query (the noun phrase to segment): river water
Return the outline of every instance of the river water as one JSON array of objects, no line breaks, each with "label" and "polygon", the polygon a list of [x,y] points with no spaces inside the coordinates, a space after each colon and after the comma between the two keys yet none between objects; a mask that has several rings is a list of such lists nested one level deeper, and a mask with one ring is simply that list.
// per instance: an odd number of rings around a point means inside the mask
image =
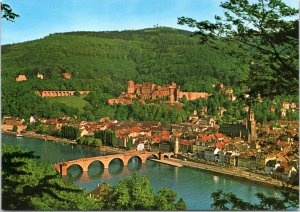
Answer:
[{"label": "river water", "polygon": [[[75,166],[71,166],[68,171],[68,176],[64,179],[72,180],[74,184],[91,191],[103,182],[115,185],[120,180],[136,171],[141,175],[147,175],[151,182],[155,192],[159,191],[162,187],[168,187],[178,193],[177,197],[184,199],[189,210],[211,210],[211,193],[221,189],[227,192],[233,192],[239,197],[247,201],[257,202],[255,193],[260,192],[268,195],[277,196],[280,192],[272,188],[265,186],[255,184],[251,182],[234,179],[229,177],[191,168],[183,167],[175,167],[148,160],[145,164],[141,164],[137,158],[133,158],[129,162],[128,166],[124,166],[116,159],[110,164],[109,169],[104,169],[100,164],[94,163],[90,166],[89,171],[82,173],[79,167]],[[42,158],[41,160],[53,163],[85,157],[91,157],[101,155],[111,154],[112,153],[100,152],[95,150],[87,149],[78,146],[74,146],[31,138],[21,137],[16,137],[2,134],[2,142],[6,144],[17,145],[24,149],[33,151]]]}]

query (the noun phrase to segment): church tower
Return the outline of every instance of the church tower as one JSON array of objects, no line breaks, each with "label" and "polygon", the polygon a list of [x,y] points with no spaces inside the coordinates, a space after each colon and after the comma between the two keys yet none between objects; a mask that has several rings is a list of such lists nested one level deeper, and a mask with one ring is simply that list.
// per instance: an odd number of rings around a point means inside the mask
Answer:
[{"label": "church tower", "polygon": [[249,142],[253,141],[257,139],[256,128],[256,124],[254,112],[251,110],[249,111],[248,124],[248,128],[250,132],[250,138]]}]

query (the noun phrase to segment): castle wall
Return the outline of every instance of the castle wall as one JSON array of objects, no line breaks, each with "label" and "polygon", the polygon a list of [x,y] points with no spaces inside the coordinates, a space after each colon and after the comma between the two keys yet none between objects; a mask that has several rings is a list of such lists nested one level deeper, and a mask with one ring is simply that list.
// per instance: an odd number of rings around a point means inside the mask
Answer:
[{"label": "castle wall", "polygon": [[209,94],[205,92],[179,92],[179,98],[183,98],[183,96],[186,96],[187,100],[189,101],[201,98],[207,99],[209,96]]}]

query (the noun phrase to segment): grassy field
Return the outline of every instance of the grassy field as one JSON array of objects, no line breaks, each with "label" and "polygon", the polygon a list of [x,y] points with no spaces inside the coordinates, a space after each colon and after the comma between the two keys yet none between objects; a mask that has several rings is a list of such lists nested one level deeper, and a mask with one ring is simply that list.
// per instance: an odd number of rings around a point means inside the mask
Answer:
[{"label": "grassy field", "polygon": [[82,111],[84,107],[87,103],[88,102],[83,99],[86,95],[81,95],[79,96],[70,96],[52,97],[47,97],[47,98],[51,103],[58,102],[63,103],[69,106],[77,108]]}]

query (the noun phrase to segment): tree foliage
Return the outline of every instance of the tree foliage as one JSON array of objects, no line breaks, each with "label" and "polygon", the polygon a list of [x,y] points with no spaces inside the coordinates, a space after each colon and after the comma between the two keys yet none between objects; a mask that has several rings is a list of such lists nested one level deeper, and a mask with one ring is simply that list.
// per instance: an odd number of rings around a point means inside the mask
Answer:
[{"label": "tree foliage", "polygon": [[288,6],[280,0],[258,0],[253,2],[246,0],[227,0],[219,6],[224,9],[224,13],[223,17],[216,15],[214,23],[207,21],[197,21],[191,18],[184,17],[178,18],[178,23],[198,28],[200,30],[195,33],[200,36],[202,42],[220,40],[226,40],[235,42],[239,42],[243,51],[226,51],[227,53],[232,54],[241,59],[243,63],[250,64],[250,71],[247,80],[249,87],[250,85],[252,95],[260,93],[265,96],[281,94],[297,94],[298,90],[298,32],[298,22],[297,18],[298,10]]},{"label": "tree foliage", "polygon": [[15,18],[19,17],[19,15],[13,12],[13,11],[9,5],[1,2],[0,5],[1,3],[1,17],[9,21],[14,21]]},{"label": "tree foliage", "polygon": [[94,132],[94,136],[96,139],[100,139],[103,143],[103,145],[115,147],[116,145],[116,135],[114,131],[108,130],[99,130]]},{"label": "tree foliage", "polygon": [[98,202],[89,198],[87,192],[79,188],[72,185],[68,185],[64,183],[57,172],[52,165],[40,162],[37,162],[38,156],[35,156],[33,152],[23,151],[18,147],[2,145],[2,209],[7,210],[96,210],[101,208]]},{"label": "tree foliage", "polygon": [[63,125],[60,133],[60,135],[61,137],[74,140],[78,138],[80,136],[80,132],[78,128],[77,127],[64,125],[64,127]]},{"label": "tree foliage", "polygon": [[219,189],[217,192],[212,193],[211,197],[213,200],[211,207],[218,210],[252,210],[281,210],[294,209],[299,208],[299,195],[298,191],[297,191],[292,188],[288,186],[284,186],[281,190],[281,197],[268,196],[262,193],[257,193],[256,196],[259,200],[259,203],[255,204],[245,201],[240,198],[238,198],[235,194],[231,193],[226,193]]},{"label": "tree foliage", "polygon": [[106,184],[100,186],[105,189],[101,189],[100,197],[99,198],[104,204],[103,208],[106,210],[186,210],[185,202],[181,199],[176,203],[177,194],[173,191],[169,189],[164,188],[159,191],[157,195],[154,194],[154,191],[149,180],[147,176],[139,176],[136,172],[133,175],[129,177],[122,180],[114,186],[110,186]]}]

